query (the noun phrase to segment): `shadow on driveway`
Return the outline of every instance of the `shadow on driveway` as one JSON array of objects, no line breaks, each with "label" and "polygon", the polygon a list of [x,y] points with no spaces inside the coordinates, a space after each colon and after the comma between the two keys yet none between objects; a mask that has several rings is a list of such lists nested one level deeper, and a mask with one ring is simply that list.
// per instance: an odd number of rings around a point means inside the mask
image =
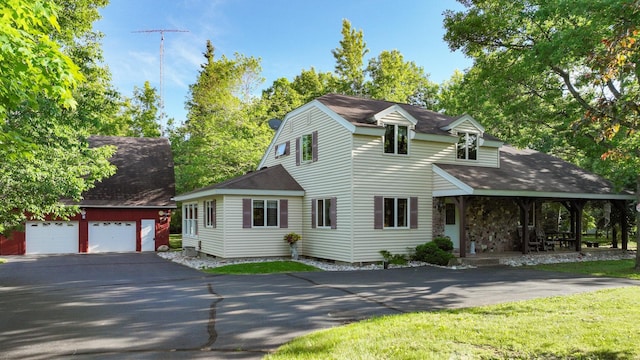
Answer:
[{"label": "shadow on driveway", "polygon": [[210,275],[169,262],[151,253],[10,257],[8,263],[0,266],[0,358],[23,358],[36,359],[72,355],[88,358],[203,358],[208,357],[238,359],[259,358],[295,337],[314,331],[375,316],[473,306],[590,291],[619,286],[637,286],[640,282],[622,279],[592,278],[506,267],[454,270],[431,267],[368,271],[322,272],[244,276]]}]

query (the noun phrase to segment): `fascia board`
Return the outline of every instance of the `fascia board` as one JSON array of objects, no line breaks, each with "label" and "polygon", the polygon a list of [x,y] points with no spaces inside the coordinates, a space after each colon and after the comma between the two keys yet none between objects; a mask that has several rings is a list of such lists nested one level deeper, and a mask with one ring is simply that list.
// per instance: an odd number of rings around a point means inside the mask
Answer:
[{"label": "fascia board", "polygon": [[[433,172],[441,177],[459,189],[461,195],[470,195],[474,194],[474,189],[465,183],[454,177],[444,170],[440,168],[436,165],[432,165]],[[434,191],[434,196],[439,191]],[[445,191],[451,191],[450,189]],[[454,190],[457,191],[459,190]]]},{"label": "fascia board", "polygon": [[417,119],[416,119],[410,114],[405,110],[403,108],[396,104],[396,105],[391,106],[378,113],[373,116],[374,119],[379,122],[381,119],[392,113],[397,112],[399,113],[405,118],[413,125],[415,126],[417,123]]},{"label": "fascia board", "polygon": [[453,122],[446,126],[441,129],[447,131],[448,131],[456,127],[462,123],[466,121],[468,121],[472,123],[480,132],[484,133],[485,131],[484,127],[480,124],[468,114],[465,114]]},{"label": "fascia board", "polygon": [[273,196],[300,197],[304,196],[304,191],[292,190],[270,190],[248,189],[210,189],[207,190],[175,197],[175,201],[187,201],[207,197],[222,195],[230,195],[253,196]]}]

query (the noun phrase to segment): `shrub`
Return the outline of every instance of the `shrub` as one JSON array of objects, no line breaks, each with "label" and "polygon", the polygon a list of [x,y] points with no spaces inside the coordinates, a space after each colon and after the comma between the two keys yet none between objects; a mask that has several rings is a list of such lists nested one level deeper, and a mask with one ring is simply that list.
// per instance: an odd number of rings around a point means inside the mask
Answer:
[{"label": "shrub", "polygon": [[449,261],[455,257],[452,254],[446,251],[441,249],[434,241],[419,245],[417,245],[415,253],[415,260],[429,263],[444,266],[448,265]]},{"label": "shrub", "polygon": [[448,252],[452,252],[454,247],[453,248],[453,243],[450,238],[446,237],[437,237],[433,239],[433,241],[438,247],[444,251]]},{"label": "shrub", "polygon": [[390,264],[397,265],[406,265],[408,261],[406,257],[404,255],[400,254],[393,254],[390,252],[386,250],[381,250],[379,253],[383,256],[384,260]]}]

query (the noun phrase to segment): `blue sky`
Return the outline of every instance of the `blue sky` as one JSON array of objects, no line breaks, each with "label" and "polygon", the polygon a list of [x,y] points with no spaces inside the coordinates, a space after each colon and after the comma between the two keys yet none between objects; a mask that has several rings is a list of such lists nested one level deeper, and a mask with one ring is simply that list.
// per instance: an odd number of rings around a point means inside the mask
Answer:
[{"label": "blue sky", "polygon": [[126,96],[130,96],[134,86],[142,87],[147,80],[159,90],[160,80],[160,33],[135,33],[140,30],[173,29],[189,31],[184,33],[166,33],[164,43],[164,92],[165,112],[180,124],[186,117],[184,106],[190,84],[195,82],[202,63],[207,39],[211,40],[216,49],[216,56],[233,57],[235,52],[261,59],[263,83],[261,89],[269,87],[275,79],[282,77],[293,78],[303,69],[314,67],[317,71],[334,71],[335,62],[331,50],[339,46],[343,19],[348,19],[355,29],[362,30],[369,53],[365,57],[365,63],[385,50],[398,49],[407,61],[413,61],[424,68],[432,81],[439,83],[450,78],[455,69],[464,70],[473,63],[459,52],[451,53],[443,39],[442,13],[447,9],[460,10],[462,6],[453,0],[324,0],[320,1],[286,0],[113,0],[101,12],[103,19],[95,23],[94,28],[104,33],[103,46],[105,60],[112,73],[114,86]]}]

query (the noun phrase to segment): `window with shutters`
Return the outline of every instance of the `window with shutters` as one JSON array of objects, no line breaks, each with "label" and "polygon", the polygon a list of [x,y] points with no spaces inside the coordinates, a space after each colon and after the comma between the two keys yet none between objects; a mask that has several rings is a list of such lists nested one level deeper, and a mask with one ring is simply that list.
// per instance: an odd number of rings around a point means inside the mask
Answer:
[{"label": "window with shutters", "polygon": [[198,211],[198,203],[188,203],[183,205],[183,236],[188,237],[196,237],[198,233],[197,225]]},{"label": "window with shutters", "polygon": [[305,162],[312,161],[312,134],[307,134],[302,136],[302,161]]},{"label": "window with shutters", "polygon": [[392,197],[374,196],[374,229],[418,229],[418,197]]},{"label": "window with shutters", "polygon": [[289,155],[290,151],[290,142],[288,141],[284,143],[282,143],[277,145],[275,151],[275,158],[278,158]]},{"label": "window with shutters", "polygon": [[328,199],[317,199],[317,227],[326,227],[330,228],[332,223],[330,214],[331,204],[332,202],[330,198]]},{"label": "window with shutters", "polygon": [[252,225],[254,227],[278,227],[278,200],[253,200]]}]

